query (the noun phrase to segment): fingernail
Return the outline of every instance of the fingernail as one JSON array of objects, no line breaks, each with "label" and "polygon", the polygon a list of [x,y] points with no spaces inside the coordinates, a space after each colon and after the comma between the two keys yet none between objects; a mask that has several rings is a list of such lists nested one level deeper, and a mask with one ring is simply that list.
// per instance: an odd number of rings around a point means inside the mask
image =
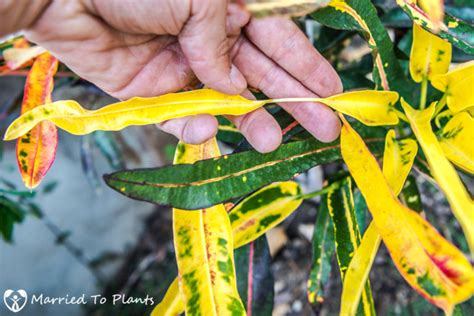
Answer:
[{"label": "fingernail", "polygon": [[245,79],[241,73],[234,64],[231,66],[230,77],[231,83],[235,88],[236,89],[238,94],[242,93],[243,90],[247,88],[247,83]]}]

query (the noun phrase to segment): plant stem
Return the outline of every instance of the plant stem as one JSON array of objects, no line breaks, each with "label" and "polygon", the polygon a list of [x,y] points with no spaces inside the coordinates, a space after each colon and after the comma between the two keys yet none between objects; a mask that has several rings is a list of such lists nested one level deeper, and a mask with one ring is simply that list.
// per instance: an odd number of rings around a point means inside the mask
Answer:
[{"label": "plant stem", "polygon": [[335,182],[318,191],[316,191],[304,194],[299,195],[298,198],[306,199],[310,199],[318,196],[323,195],[332,191],[336,187],[340,185],[340,181],[336,181],[338,182]]},{"label": "plant stem", "polygon": [[421,110],[425,109],[426,105],[427,98],[428,82],[427,77],[424,77],[421,84],[421,89],[420,106],[420,110]]}]

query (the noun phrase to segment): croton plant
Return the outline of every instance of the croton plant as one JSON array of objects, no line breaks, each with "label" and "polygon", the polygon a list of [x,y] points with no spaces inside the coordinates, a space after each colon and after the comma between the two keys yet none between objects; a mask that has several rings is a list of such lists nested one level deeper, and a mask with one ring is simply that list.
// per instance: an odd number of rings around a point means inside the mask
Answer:
[{"label": "croton plant", "polygon": [[[326,98],[248,99],[204,89],[176,93],[149,98],[133,98],[91,111],[71,100],[52,101],[51,94],[58,61],[41,47],[31,46],[23,39],[10,41],[10,48],[2,52],[6,61],[2,73],[31,65],[25,88],[21,114],[7,129],[4,140],[17,140],[17,155],[20,172],[26,186],[31,189],[40,184],[54,160],[58,140],[56,126],[77,136],[99,131],[117,131],[131,125],[155,124],[167,120],[196,114],[241,115],[266,106],[284,127],[284,143],[274,152],[263,154],[253,151],[243,139],[233,154],[221,155],[216,138],[201,145],[178,144],[173,165],[158,168],[120,171],[104,176],[105,182],[118,192],[131,198],[173,207],[173,232],[178,274],[163,299],[152,312],[156,315],[271,315],[272,301],[264,296],[257,299],[259,282],[264,282],[266,271],[257,269],[258,261],[269,254],[264,234],[291,215],[304,200],[319,196],[321,200],[313,237],[313,263],[307,285],[308,301],[314,305],[321,304],[325,297],[324,287],[328,279],[332,254],[336,254],[343,284],[340,315],[374,315],[375,310],[368,276],[381,242],[385,245],[397,270],[414,290],[449,315],[474,293],[474,271],[471,262],[474,251],[474,203],[460,176],[474,174],[474,62],[469,60],[474,52],[474,26],[445,12],[442,0],[398,0],[399,8],[381,18],[374,3],[368,0],[299,1],[250,1],[243,3],[256,17],[274,14],[307,15],[328,30],[342,30],[338,36],[346,39],[357,33],[365,38],[370,49],[373,68],[371,75],[361,75],[361,71],[341,71],[347,92]],[[414,179],[410,174],[413,169],[435,183],[444,194],[464,234],[470,253],[464,253],[444,237],[426,220]],[[321,102],[338,112],[343,125],[340,139],[329,144],[316,141],[274,104],[299,101]],[[348,170],[329,180],[324,190],[303,193],[299,184],[290,179],[314,166],[344,160]],[[394,44],[385,26],[402,22],[413,26],[408,37]],[[221,119],[219,140],[235,144],[242,139],[235,128],[227,121]],[[358,219],[368,211],[373,221],[367,227]],[[452,65],[455,54],[466,56],[464,64]]]}]

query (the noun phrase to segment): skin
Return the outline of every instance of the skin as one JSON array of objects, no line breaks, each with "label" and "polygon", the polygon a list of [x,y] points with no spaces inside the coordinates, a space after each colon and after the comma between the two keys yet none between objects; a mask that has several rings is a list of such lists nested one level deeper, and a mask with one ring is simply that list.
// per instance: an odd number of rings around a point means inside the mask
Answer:
[{"label": "skin", "polygon": [[[247,88],[252,87],[259,89],[270,98],[328,96],[342,92],[341,81],[333,68],[314,48],[305,36],[291,20],[280,18],[253,19],[243,8],[226,0],[78,0],[74,1],[66,0],[3,0],[0,6],[0,36],[23,29],[28,39],[46,48],[75,72],[113,96],[123,100],[136,96],[149,97],[177,91],[194,85],[200,81],[206,86],[228,94],[241,94],[249,98],[253,97]],[[328,142],[337,138],[340,131],[340,123],[333,111],[321,104],[311,103],[279,104],[313,135],[321,141]],[[281,131],[277,123],[264,108],[246,115],[230,118],[257,151],[268,152],[275,150],[281,142]],[[202,143],[217,134],[217,120],[208,114],[166,121],[158,127],[190,144]]]}]

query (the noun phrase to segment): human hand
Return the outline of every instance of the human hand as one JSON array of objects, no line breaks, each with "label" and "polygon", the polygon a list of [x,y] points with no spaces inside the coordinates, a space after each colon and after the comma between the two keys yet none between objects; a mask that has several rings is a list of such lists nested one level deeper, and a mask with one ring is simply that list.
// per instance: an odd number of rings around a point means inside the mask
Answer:
[{"label": "human hand", "polygon": [[[92,82],[111,95],[121,99],[127,99],[134,96],[150,97],[180,90],[195,82],[196,78],[208,87],[230,94],[243,94],[248,97],[247,85],[259,89],[270,98],[326,96],[341,92],[341,83],[336,73],[328,62],[320,55],[292,21],[279,18],[256,20],[238,6],[223,0],[151,0],[135,1],[119,0],[97,1],[92,0],[74,1],[52,1],[26,32],[28,38],[49,50],[80,76]],[[281,141],[281,130],[272,116],[262,108],[249,114],[238,117],[229,117],[254,147],[260,152],[268,152],[277,148]],[[340,122],[332,110],[322,104],[302,103],[280,105],[317,138],[323,141],[332,141],[339,135]],[[187,143],[200,143],[217,134],[217,120],[208,114],[167,121],[158,126],[165,131],[173,134]]]}]

